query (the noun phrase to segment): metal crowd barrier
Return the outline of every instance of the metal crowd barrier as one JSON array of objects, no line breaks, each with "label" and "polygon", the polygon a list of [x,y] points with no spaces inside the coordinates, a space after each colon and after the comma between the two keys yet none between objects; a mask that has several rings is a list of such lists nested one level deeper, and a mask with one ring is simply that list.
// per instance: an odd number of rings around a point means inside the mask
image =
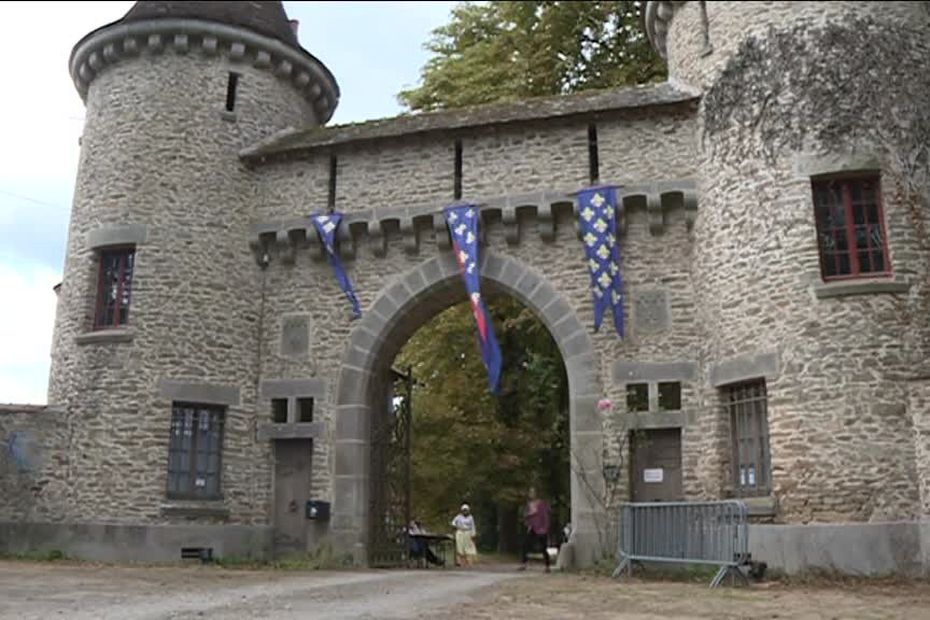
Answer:
[{"label": "metal crowd barrier", "polygon": [[710,585],[711,589],[719,586],[728,575],[732,575],[745,584],[749,582],[739,567],[749,563],[748,540],[748,513],[744,502],[734,500],[705,502],[685,502],[623,503],[619,509],[619,563],[613,574],[617,578],[625,569],[632,575],[632,561],[645,562],[718,565],[719,569]]}]

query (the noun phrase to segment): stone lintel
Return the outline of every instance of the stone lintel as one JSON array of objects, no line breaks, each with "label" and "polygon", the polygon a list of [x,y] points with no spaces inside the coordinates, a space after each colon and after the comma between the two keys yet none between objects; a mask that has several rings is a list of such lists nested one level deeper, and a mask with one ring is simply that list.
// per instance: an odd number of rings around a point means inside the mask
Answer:
[{"label": "stone lintel", "polygon": [[86,245],[90,249],[94,249],[111,246],[130,245],[138,245],[147,242],[148,230],[146,224],[126,224],[124,225],[112,225],[101,227],[91,231],[87,235]]},{"label": "stone lintel", "polygon": [[306,379],[283,379],[263,380],[261,381],[259,390],[261,398],[265,399],[278,398],[305,397],[324,398],[326,394],[327,383],[325,380],[317,378],[310,378]]},{"label": "stone lintel", "polygon": [[630,430],[647,429],[661,429],[682,428],[694,423],[696,419],[696,413],[692,410],[684,410],[680,411],[638,412],[631,412],[626,414],[625,419],[625,427]]},{"label": "stone lintel", "polygon": [[240,389],[236,386],[186,382],[162,378],[158,384],[158,390],[160,395],[173,401],[179,401],[197,403],[236,406],[240,404]]},{"label": "stone lintel", "polygon": [[795,157],[793,171],[796,178],[803,180],[808,180],[812,177],[824,176],[852,172],[859,172],[880,171],[882,167],[880,158],[875,153],[865,152],[838,152],[836,153],[807,153],[799,154]]},{"label": "stone lintel", "polygon": [[778,377],[779,371],[779,354],[775,351],[768,351],[764,352],[752,353],[726,359],[710,366],[710,382],[713,387],[718,387],[739,382],[763,378],[768,382]]},{"label": "stone lintel", "polygon": [[907,294],[911,287],[911,283],[903,280],[886,278],[862,279],[826,282],[818,281],[813,282],[814,293],[818,299],[858,295],[887,294]]},{"label": "stone lintel", "polygon": [[264,423],[257,426],[256,437],[258,441],[263,441],[279,439],[319,439],[324,437],[325,433],[325,424],[322,422],[313,422],[309,423]]},{"label": "stone lintel", "polygon": [[616,360],[613,365],[613,379],[615,384],[622,385],[630,383],[656,382],[663,381],[688,381],[694,379],[697,371],[697,363],[688,361],[658,362],[638,362],[627,360]]}]

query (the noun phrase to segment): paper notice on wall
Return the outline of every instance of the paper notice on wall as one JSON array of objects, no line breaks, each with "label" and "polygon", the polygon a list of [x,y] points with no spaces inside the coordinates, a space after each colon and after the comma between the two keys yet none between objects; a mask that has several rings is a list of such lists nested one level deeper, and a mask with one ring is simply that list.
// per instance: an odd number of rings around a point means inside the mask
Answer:
[{"label": "paper notice on wall", "polygon": [[659,483],[663,482],[664,478],[664,469],[660,468],[656,468],[652,469],[643,469],[643,481],[646,483]]}]

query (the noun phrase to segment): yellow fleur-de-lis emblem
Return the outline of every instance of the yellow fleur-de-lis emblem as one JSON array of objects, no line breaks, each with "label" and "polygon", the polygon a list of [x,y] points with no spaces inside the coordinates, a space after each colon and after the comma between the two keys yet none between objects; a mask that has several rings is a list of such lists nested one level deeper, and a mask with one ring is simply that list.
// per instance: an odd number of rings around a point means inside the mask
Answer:
[{"label": "yellow fleur-de-lis emblem", "polygon": [[604,210],[604,213],[605,217],[609,218],[613,218],[614,216],[614,211],[612,207],[608,205]]},{"label": "yellow fleur-de-lis emblem", "polygon": [[588,232],[584,237],[583,240],[588,247],[593,247],[597,243],[598,239],[592,233]]},{"label": "yellow fleur-de-lis emblem", "polygon": [[599,267],[600,266],[598,262],[590,258],[589,263],[589,267],[592,272],[596,272]]},{"label": "yellow fleur-de-lis emblem", "polygon": [[590,207],[585,207],[581,214],[584,220],[588,222],[594,217],[595,213]]},{"label": "yellow fleur-de-lis emblem", "polygon": [[617,265],[612,262],[611,263],[609,268],[611,273],[611,274],[616,275],[619,271]]},{"label": "yellow fleur-de-lis emblem", "polygon": [[610,255],[610,251],[604,243],[598,249],[596,253],[602,260],[606,260]]},{"label": "yellow fleur-de-lis emblem", "polygon": [[597,287],[592,287],[592,291],[597,298],[603,297],[603,292]]},{"label": "yellow fleur-de-lis emblem", "polygon": [[600,193],[595,193],[591,200],[591,202],[595,207],[600,208],[606,201]]},{"label": "yellow fleur-de-lis emblem", "polygon": [[603,289],[607,289],[610,285],[612,281],[611,276],[605,272],[598,278],[598,282]]},{"label": "yellow fleur-de-lis emblem", "polygon": [[607,230],[608,226],[606,222],[602,219],[599,219],[595,222],[594,227],[598,233],[603,234]]},{"label": "yellow fleur-de-lis emblem", "polygon": [[613,303],[616,304],[620,302],[620,294],[615,291],[611,291],[611,298]]}]

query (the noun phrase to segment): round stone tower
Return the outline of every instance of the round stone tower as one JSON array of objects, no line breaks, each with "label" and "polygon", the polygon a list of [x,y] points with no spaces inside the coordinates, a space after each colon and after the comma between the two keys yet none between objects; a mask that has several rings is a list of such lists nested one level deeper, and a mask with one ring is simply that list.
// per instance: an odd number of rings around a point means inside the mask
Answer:
[{"label": "round stone tower", "polygon": [[[48,402],[61,406],[71,437],[67,513],[53,516],[73,522],[173,523],[191,515],[249,527],[268,523],[270,482],[268,445],[254,442],[258,334],[263,274],[250,252],[247,239],[257,195],[253,173],[239,161],[238,151],[284,128],[323,124],[331,117],[338,100],[338,87],[328,68],[302,48],[280,2],[139,2],[120,20],[87,34],[73,49],[69,72],[87,107],[56,328],[59,345],[53,355]],[[223,419],[193,418],[205,425],[223,424],[222,489],[217,493],[199,493],[212,482],[198,479],[189,494],[196,502],[165,499],[173,405],[179,402],[221,407]]]},{"label": "round stone tower", "polygon": [[708,452],[701,465],[709,496],[739,493],[729,414],[716,412],[741,381],[765,382],[771,469],[754,472],[760,493],[773,502],[776,522],[909,520],[919,516],[922,448],[914,442],[914,426],[923,412],[909,404],[915,384],[927,372],[928,306],[928,141],[930,137],[930,75],[925,66],[930,49],[930,13],[927,2],[694,2],[648,2],[646,28],[657,51],[668,59],[670,80],[701,90],[699,117],[700,191],[693,272],[699,318],[706,333],[703,361],[709,440],[727,448]]}]

